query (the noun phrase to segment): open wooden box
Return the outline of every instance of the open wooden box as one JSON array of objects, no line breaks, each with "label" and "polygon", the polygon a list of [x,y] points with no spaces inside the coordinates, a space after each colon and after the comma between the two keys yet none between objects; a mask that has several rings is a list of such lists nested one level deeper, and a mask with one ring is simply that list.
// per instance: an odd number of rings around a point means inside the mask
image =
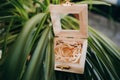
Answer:
[{"label": "open wooden box", "polygon": [[[87,45],[88,29],[88,15],[87,4],[74,4],[70,6],[56,5],[50,5],[50,9],[51,17],[53,25],[54,32],[55,36],[54,41],[54,45],[55,61],[55,70],[69,72],[83,74],[84,72],[85,61],[86,57]],[[78,14],[79,21],[80,23],[79,25],[80,29],[78,30],[65,30],[61,28],[61,24],[60,20],[61,18],[60,14],[65,14],[63,15],[70,14]]]}]

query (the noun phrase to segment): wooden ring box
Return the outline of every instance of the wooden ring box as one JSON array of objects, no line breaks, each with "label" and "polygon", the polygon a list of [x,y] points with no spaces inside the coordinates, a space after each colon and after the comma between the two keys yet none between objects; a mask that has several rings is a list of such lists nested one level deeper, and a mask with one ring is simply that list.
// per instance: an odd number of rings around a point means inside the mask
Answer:
[{"label": "wooden ring box", "polygon": [[[70,6],[56,5],[51,4],[49,8],[50,10],[51,18],[53,25],[54,35],[55,33],[54,44],[55,60],[55,70],[69,72],[83,74],[84,72],[85,63],[87,48],[88,29],[88,13],[87,6],[88,8],[87,4],[74,4]],[[79,20],[80,24],[79,25],[80,29],[78,30],[64,30],[61,28],[61,24],[60,19],[61,19],[60,14],[78,14],[79,16]],[[77,45],[78,46],[73,46],[73,45]]]}]

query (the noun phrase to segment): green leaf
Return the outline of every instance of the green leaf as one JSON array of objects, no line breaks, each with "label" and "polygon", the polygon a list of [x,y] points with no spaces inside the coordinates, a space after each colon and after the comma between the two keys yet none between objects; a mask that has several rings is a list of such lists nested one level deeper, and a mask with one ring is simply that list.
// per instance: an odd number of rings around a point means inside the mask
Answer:
[{"label": "green leaf", "polygon": [[51,28],[47,27],[43,33],[41,37],[35,50],[30,61],[30,65],[29,63],[27,70],[24,75],[23,78],[23,80],[35,80],[36,78],[36,76],[39,71],[41,64],[42,66],[42,61],[44,56],[45,48],[47,44],[48,40],[47,38],[49,33],[49,29]]},{"label": "green leaf", "polygon": [[53,43],[54,45],[53,40],[53,36],[51,30],[50,31],[48,37],[49,40],[48,43],[46,50],[45,60],[44,65],[44,71],[45,75],[43,76],[45,76],[45,80],[53,80],[54,79],[53,75],[54,77],[54,50]]},{"label": "green leaf", "polygon": [[[46,14],[42,13],[38,14],[32,18],[27,22],[19,36],[13,46],[9,51],[9,54],[8,59],[6,65],[6,73],[8,73],[4,76],[8,76],[5,78],[13,80],[16,79],[18,79],[20,76],[24,65],[26,61],[27,57],[29,53],[24,53],[25,48],[26,50],[25,46],[27,42],[28,38],[29,35],[39,21],[40,23],[41,21],[44,17]],[[8,74],[10,75],[7,75]]]},{"label": "green leaf", "polygon": [[101,1],[97,1],[91,0],[89,1],[82,1],[77,3],[77,4],[81,3],[79,4],[87,4],[100,5],[104,5],[111,6],[111,4]]}]

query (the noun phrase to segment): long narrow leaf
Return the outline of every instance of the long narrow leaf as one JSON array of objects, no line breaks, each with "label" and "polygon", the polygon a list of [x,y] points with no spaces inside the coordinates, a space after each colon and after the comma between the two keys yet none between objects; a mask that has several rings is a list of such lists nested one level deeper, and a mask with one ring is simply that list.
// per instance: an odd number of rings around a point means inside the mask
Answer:
[{"label": "long narrow leaf", "polygon": [[[23,66],[26,59],[29,53],[23,54],[24,47],[26,43],[27,37],[31,31],[39,21],[43,20],[42,19],[45,15],[46,14],[43,13],[39,14],[35,16],[27,22],[23,29],[23,30],[17,39],[11,50],[10,49],[8,60],[6,64],[6,71],[7,73],[6,76],[8,76],[5,78],[13,80],[18,78],[21,73],[21,69],[23,69],[21,67]],[[21,58],[23,58],[23,60],[21,63]],[[8,74],[9,74],[11,75],[7,75]]]}]

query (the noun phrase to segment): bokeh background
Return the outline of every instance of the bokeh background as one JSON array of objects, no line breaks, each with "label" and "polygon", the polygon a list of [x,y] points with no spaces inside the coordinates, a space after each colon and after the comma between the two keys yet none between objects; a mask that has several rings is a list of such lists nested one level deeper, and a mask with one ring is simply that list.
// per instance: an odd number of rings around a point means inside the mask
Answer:
[{"label": "bokeh background", "polygon": [[[89,25],[91,26],[102,33],[108,37],[119,47],[120,47],[120,2],[119,4],[120,0],[102,0],[100,1],[104,1],[111,4],[111,6],[101,5],[92,5],[92,3],[89,7],[89,17],[88,15],[89,19]],[[74,1],[81,1],[79,0],[71,0]]]}]

